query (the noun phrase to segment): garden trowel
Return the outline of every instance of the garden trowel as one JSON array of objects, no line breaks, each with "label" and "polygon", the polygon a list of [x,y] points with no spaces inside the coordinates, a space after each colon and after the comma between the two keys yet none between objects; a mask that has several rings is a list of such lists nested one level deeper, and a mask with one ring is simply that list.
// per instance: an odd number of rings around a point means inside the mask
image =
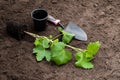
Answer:
[{"label": "garden trowel", "polygon": [[48,15],[48,21],[54,24],[55,25],[59,25],[63,30],[64,28],[64,31],[71,33],[75,35],[75,39],[85,41],[87,41],[87,35],[84,30],[72,22],[69,22],[66,28],[61,24],[59,19],[56,19],[50,15]]}]

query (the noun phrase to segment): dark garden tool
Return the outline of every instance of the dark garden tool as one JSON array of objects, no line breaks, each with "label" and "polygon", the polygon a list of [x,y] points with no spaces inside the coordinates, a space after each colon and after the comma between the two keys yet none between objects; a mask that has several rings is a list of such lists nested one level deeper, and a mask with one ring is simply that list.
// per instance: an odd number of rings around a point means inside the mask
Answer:
[{"label": "dark garden tool", "polygon": [[58,25],[63,29],[66,31],[75,35],[75,39],[85,41],[87,41],[87,35],[84,30],[72,22],[69,22],[69,23],[66,28],[61,24],[59,19],[56,19],[50,15],[48,15],[48,21],[54,24],[54,25]]},{"label": "dark garden tool", "polygon": [[8,34],[14,38],[18,40],[20,40],[24,38],[25,34],[27,34],[33,37],[38,37],[40,36],[26,31],[27,30],[27,26],[14,21],[10,21],[8,22],[7,23],[6,29]]}]

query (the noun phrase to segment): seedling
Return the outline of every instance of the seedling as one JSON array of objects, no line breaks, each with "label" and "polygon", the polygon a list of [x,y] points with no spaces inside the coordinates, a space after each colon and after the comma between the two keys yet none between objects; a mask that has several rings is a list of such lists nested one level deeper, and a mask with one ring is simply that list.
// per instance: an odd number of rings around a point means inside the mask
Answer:
[{"label": "seedling", "polygon": [[[38,61],[42,61],[44,58],[48,61],[51,61],[58,65],[62,65],[68,63],[72,58],[72,53],[70,51],[66,50],[66,47],[70,48],[76,51],[75,58],[76,59],[75,66],[78,67],[84,68],[87,69],[93,68],[94,66],[91,62],[92,59],[93,61],[94,57],[94,56],[98,51],[100,47],[100,43],[99,41],[93,42],[88,44],[87,49],[76,48],[76,47],[66,44],[69,43],[72,39],[73,35],[71,35],[71,34],[62,32],[62,29],[61,31],[64,38],[62,38],[62,42],[57,39],[53,38],[53,39],[43,36],[38,36],[40,37],[36,38],[35,43],[34,41],[35,48],[33,48],[33,52],[36,56],[36,60]],[[68,36],[69,34],[69,38]]]}]

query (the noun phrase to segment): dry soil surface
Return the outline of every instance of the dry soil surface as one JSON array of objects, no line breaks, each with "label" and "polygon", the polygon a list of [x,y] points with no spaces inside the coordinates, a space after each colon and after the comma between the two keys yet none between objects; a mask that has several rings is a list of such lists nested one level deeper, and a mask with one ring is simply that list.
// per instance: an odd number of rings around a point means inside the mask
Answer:
[{"label": "dry soil surface", "polygon": [[[120,0],[0,0],[0,80],[120,80]],[[94,67],[93,69],[87,70],[80,68],[76,68],[74,65],[75,59],[71,60],[68,64],[61,66],[57,66],[53,63],[44,61],[40,62],[36,62],[35,57],[32,52],[33,46],[34,38],[30,37],[27,34],[23,40],[19,41],[9,36],[6,32],[6,22],[9,20],[14,20],[20,22],[20,23],[28,25],[28,31],[33,32],[34,32],[33,27],[33,22],[31,18],[31,11],[38,8],[45,9],[49,12],[48,13],[57,18],[60,19],[65,26],[67,25],[70,20],[80,26],[84,29],[88,36],[88,41],[85,42],[81,41],[74,40],[69,44],[71,45],[85,49],[87,45],[89,42],[100,41],[101,43],[101,47],[98,53],[93,61]],[[58,33],[57,29],[51,24],[47,23],[47,28],[45,31],[37,33],[37,34],[41,35],[48,36],[51,34],[53,35],[57,35]],[[74,56],[75,52],[76,51],[71,50],[71,53],[72,51]]]}]

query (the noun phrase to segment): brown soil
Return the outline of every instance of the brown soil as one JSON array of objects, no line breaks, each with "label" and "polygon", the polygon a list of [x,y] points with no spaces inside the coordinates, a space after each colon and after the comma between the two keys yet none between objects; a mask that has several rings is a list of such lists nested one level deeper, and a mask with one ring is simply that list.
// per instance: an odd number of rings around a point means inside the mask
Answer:
[{"label": "brown soil", "polygon": [[[120,80],[120,0],[0,0],[0,80]],[[38,8],[46,9],[51,15],[52,15],[57,18],[61,19],[62,23],[66,26],[69,21],[72,21],[80,26],[84,29],[88,36],[88,41],[86,42],[74,40],[70,44],[77,47],[86,48],[87,43],[99,40],[102,44],[100,49],[98,53],[93,61],[95,67],[93,69],[87,70],[79,68],[74,67],[74,59],[67,64],[62,66],[57,66],[52,63],[49,63],[45,61],[40,62],[36,62],[35,57],[32,52],[32,48],[34,47],[33,42],[34,39],[29,36],[26,35],[24,39],[20,41],[18,41],[15,39],[7,35],[6,31],[6,22],[9,20],[15,20],[24,24],[28,25],[28,29],[30,32],[34,32],[33,27],[33,23],[30,14],[32,10]],[[49,24],[48,23],[46,31],[37,33],[40,35],[49,36],[50,34],[54,35],[58,34],[57,30],[53,25]],[[75,52],[71,50],[74,54]]]}]

